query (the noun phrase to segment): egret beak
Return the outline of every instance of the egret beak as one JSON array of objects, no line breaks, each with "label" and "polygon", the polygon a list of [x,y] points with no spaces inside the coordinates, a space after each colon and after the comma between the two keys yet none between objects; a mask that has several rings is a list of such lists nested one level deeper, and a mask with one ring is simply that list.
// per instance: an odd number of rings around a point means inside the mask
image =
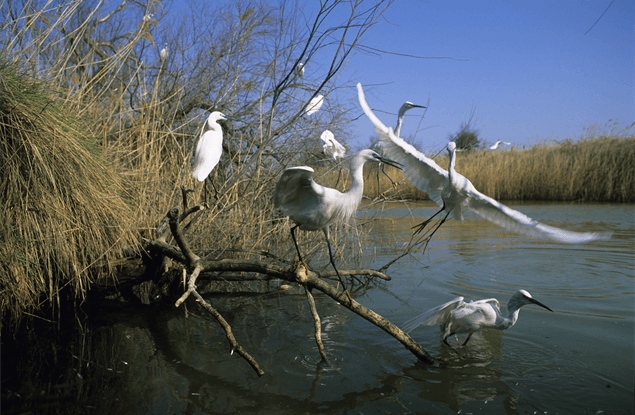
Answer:
[{"label": "egret beak", "polygon": [[425,106],[423,106],[415,104],[411,104],[412,107],[415,108],[428,108]]},{"label": "egret beak", "polygon": [[225,115],[223,119],[225,120],[234,121],[238,121],[238,119],[228,116]]},{"label": "egret beak", "polygon": [[548,307],[540,302],[532,298],[527,298],[529,301],[546,309],[552,312],[554,311]]},{"label": "egret beak", "polygon": [[374,158],[376,158],[378,162],[381,162],[399,169],[402,170],[403,170],[403,165],[397,162],[387,158],[378,155]]}]

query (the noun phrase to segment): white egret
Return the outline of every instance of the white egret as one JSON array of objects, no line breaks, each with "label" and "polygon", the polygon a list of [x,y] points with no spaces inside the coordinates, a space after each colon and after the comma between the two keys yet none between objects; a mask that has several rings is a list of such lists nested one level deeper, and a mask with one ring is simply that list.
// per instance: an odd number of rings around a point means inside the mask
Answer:
[{"label": "white egret", "polygon": [[289,229],[300,260],[302,259],[295,235],[296,228],[308,231],[322,231],[326,237],[330,261],[343,287],[343,291],[350,297],[335,265],[329,239],[329,225],[338,221],[346,221],[355,213],[362,198],[363,190],[363,166],[368,161],[382,162],[400,168],[398,163],[383,157],[371,150],[367,149],[361,151],[352,157],[350,161],[350,168],[351,186],[347,192],[342,193],[335,189],[321,186],[313,180],[313,169],[307,166],[293,167],[285,169],[275,187],[273,199],[275,209],[279,209],[296,224]]},{"label": "white egret", "polygon": [[509,230],[532,237],[566,243],[582,243],[610,238],[611,233],[577,232],[564,230],[543,224],[521,213],[506,206],[476,190],[469,180],[455,171],[456,157],[456,144],[452,142],[448,143],[447,148],[450,158],[448,172],[441,168],[432,160],[397,136],[374,115],[366,102],[361,84],[357,83],[358,95],[362,108],[380,135],[384,154],[402,164],[404,174],[416,187],[425,192],[442,208],[432,217],[418,225],[415,233],[421,232],[434,217],[444,210],[447,212],[444,218],[434,230],[431,235],[441,226],[451,213],[456,220],[462,220],[462,208],[470,209],[485,219]]},{"label": "white egret", "polygon": [[295,69],[296,73],[299,77],[303,77],[304,73],[304,64],[302,63],[298,63]]},{"label": "white egret", "polygon": [[165,45],[163,49],[161,49],[160,54],[160,58],[163,63],[167,58],[169,53],[168,45],[166,42]]},{"label": "white egret", "polygon": [[414,108],[426,108],[428,107],[418,105],[413,103],[409,101],[406,101],[400,108],[398,112],[398,116],[397,123],[394,129],[395,134],[396,136],[400,136],[400,132],[404,117],[406,112],[411,109]]},{"label": "white egret", "polygon": [[[410,101],[406,101],[400,108],[398,112],[397,123],[394,129],[396,136],[400,136],[400,132],[404,117],[407,111],[413,108],[427,108],[427,107],[414,104]],[[382,140],[379,140],[370,148],[376,151],[380,154],[383,154],[382,149]],[[389,175],[384,171],[384,166],[380,163],[381,172],[388,177],[392,184],[395,185],[395,183]],[[379,192],[380,187],[379,184],[379,175],[380,173],[378,169],[377,176],[377,187]]]},{"label": "white egret", "polygon": [[[495,144],[489,147],[491,151],[492,150],[496,150],[499,146],[500,145],[511,145],[511,143],[509,142],[503,142],[500,140],[498,140]],[[398,135],[397,133],[396,135]]]},{"label": "white egret", "polygon": [[318,95],[311,99],[307,105],[304,110],[306,115],[311,115],[318,111],[321,107],[323,105],[324,97],[323,95]]},{"label": "white egret", "polygon": [[334,138],[334,134],[329,130],[326,130],[321,134],[320,139],[324,142],[323,146],[323,150],[326,155],[336,160],[345,156],[346,149]]},{"label": "white egret", "polygon": [[535,304],[553,312],[549,307],[532,298],[529,292],[521,289],[512,295],[507,304],[507,316],[502,316],[498,300],[494,298],[468,302],[464,302],[464,297],[458,297],[446,303],[429,310],[404,323],[401,328],[404,332],[408,333],[420,325],[430,325],[439,324],[441,329],[444,343],[448,346],[447,337],[457,334],[469,333],[463,345],[466,345],[473,333],[489,328],[500,330],[505,330],[514,326],[518,319],[519,311],[522,306],[529,304]]}]

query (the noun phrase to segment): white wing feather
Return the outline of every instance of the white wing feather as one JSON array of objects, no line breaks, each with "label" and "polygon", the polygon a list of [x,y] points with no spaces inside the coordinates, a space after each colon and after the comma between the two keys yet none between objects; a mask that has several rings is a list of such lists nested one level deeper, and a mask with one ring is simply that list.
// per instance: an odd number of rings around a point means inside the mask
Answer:
[{"label": "white wing feather", "polygon": [[429,325],[440,324],[448,320],[451,311],[464,304],[464,297],[456,297],[455,299],[431,309],[407,321],[401,325],[401,329],[405,332],[408,333],[420,325]]},{"label": "white wing feather", "polygon": [[403,171],[408,180],[419,189],[427,193],[431,199],[435,201],[439,206],[444,205],[440,195],[447,181],[448,175],[447,171],[438,166],[434,161],[400,138],[391,133],[392,130],[384,125],[374,114],[366,102],[361,83],[357,84],[359,101],[364,112],[375,126],[376,131],[380,134],[381,150],[385,156],[400,163],[404,166]]},{"label": "white wing feather", "polygon": [[468,204],[468,208],[472,210],[480,216],[502,227],[514,232],[539,239],[545,239],[565,243],[584,243],[596,240],[605,240],[611,238],[611,233],[577,232],[569,231],[547,225],[534,220],[520,212],[506,206],[492,198],[481,193],[473,188],[469,191]]}]

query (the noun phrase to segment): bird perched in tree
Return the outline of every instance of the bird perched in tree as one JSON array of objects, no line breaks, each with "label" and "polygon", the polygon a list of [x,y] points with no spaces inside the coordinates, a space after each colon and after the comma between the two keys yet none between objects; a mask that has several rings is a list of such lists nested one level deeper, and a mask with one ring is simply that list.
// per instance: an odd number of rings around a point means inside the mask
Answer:
[{"label": "bird perched in tree", "polygon": [[296,73],[299,77],[303,77],[304,73],[304,64],[302,63],[298,63],[295,69]]},{"label": "bird perched in tree", "polygon": [[344,157],[346,151],[345,147],[340,144],[336,139],[335,141],[334,134],[329,130],[325,130],[321,135],[320,139],[324,142],[323,146],[323,150],[326,155],[336,160],[336,159]]},{"label": "bird perched in tree", "polygon": [[318,95],[311,99],[307,105],[304,110],[306,115],[311,115],[317,112],[321,107],[323,105],[324,97],[323,95]]},{"label": "bird perched in tree", "polygon": [[363,166],[368,161],[382,162],[400,168],[399,164],[381,156],[368,148],[351,157],[350,165],[351,186],[347,192],[342,193],[335,189],[319,185],[313,179],[314,170],[308,166],[292,167],[284,170],[275,187],[273,196],[274,208],[280,210],[284,216],[288,216],[296,224],[289,229],[300,261],[303,261],[295,236],[296,227],[307,231],[322,231],[326,237],[330,261],[343,287],[343,292],[350,296],[335,265],[329,239],[329,228],[330,224],[340,221],[346,222],[356,211],[363,195]]},{"label": "bird perched in tree", "polygon": [[439,324],[442,332],[443,342],[448,345],[447,338],[452,335],[468,333],[467,338],[462,345],[466,345],[473,333],[489,328],[500,330],[505,330],[515,325],[518,319],[520,307],[529,304],[535,304],[553,312],[550,308],[533,298],[529,292],[521,289],[512,295],[507,304],[507,316],[502,316],[498,300],[494,298],[468,302],[464,302],[464,297],[458,297],[446,303],[429,310],[404,323],[401,328],[404,332],[408,333],[420,325],[432,325]]}]

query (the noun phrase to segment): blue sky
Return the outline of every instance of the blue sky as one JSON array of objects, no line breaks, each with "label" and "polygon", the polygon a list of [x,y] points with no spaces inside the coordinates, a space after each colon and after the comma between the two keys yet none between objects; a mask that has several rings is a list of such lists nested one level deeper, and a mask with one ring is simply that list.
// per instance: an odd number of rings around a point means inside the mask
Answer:
[{"label": "blue sky", "polygon": [[[483,140],[492,143],[499,139],[519,145],[531,145],[548,138],[557,140],[582,137],[586,128],[618,122],[626,127],[635,121],[634,54],[635,45],[634,28],[635,2],[631,0],[615,0],[599,22],[585,35],[609,5],[611,1],[534,1],[526,2],[486,1],[482,2],[397,0],[385,13],[385,17],[365,35],[361,44],[377,49],[431,58],[450,57],[455,59],[418,59],[385,54],[380,56],[357,53],[343,74],[343,78],[364,84],[370,108],[395,113],[405,100],[424,105],[430,100],[425,118],[421,118],[423,110],[411,109],[402,129],[402,136],[414,135],[423,150],[433,150],[444,146],[450,134],[457,132],[461,123],[467,121],[474,107],[476,126]],[[362,116],[352,127],[358,139],[346,141],[353,146],[365,146],[373,132],[372,124]],[[394,126],[396,115],[377,113],[386,124]],[[351,99],[356,99],[356,90],[350,90]]]}]

